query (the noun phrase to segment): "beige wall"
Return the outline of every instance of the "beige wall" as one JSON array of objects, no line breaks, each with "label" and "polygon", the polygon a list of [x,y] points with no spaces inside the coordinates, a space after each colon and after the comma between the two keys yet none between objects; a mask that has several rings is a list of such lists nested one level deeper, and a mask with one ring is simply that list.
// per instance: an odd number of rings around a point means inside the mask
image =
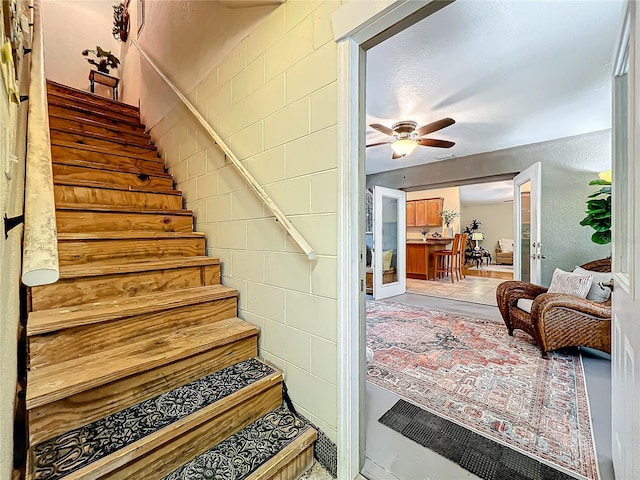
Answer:
[{"label": "beige wall", "polygon": [[[0,232],[0,422],[0,479],[11,479],[13,448],[13,413],[17,372],[17,329],[19,321],[19,295],[21,256],[21,235],[22,225],[9,232],[9,238],[5,239],[4,234]],[[8,138],[0,138],[0,215],[6,214],[10,217],[19,215],[23,212],[24,184],[24,153],[25,123],[27,104],[23,103],[20,107],[9,102],[4,81],[0,81],[0,133],[6,128]],[[10,179],[4,173],[8,153],[17,155],[19,163],[12,163],[9,169]],[[20,79],[22,84],[19,91],[27,91],[26,69]],[[0,22],[0,38],[4,39],[4,22]],[[0,10],[6,6],[2,3]]]},{"label": "beige wall", "polygon": [[461,223],[463,227],[469,224],[474,218],[481,222],[481,230],[485,237],[480,245],[491,253],[495,263],[495,251],[499,239],[514,239],[513,202],[499,202],[501,203],[477,205],[461,205]]},{"label": "beige wall", "polygon": [[[279,7],[188,94],[238,156],[318,253],[318,259],[311,263],[289,239],[225,159],[220,151],[194,122],[182,106],[175,107],[152,128],[151,133],[187,202],[197,217],[197,230],[207,233],[207,255],[222,259],[223,284],[239,289],[239,316],[261,327],[260,354],[284,371],[291,396],[298,409],[335,441],[337,425],[336,281],[337,217],[336,45],[332,37],[330,14],[341,5],[339,1],[314,1],[291,0]],[[204,54],[207,46],[200,46],[199,54]]]},{"label": "beige wall", "polygon": [[[87,63],[86,58],[80,53],[86,49],[94,49],[99,46],[119,57],[120,43],[112,36],[113,18],[112,0],[42,0],[42,5],[45,47],[45,70],[47,78],[63,84],[84,90],[89,90],[89,83],[88,76],[90,69],[95,67]],[[95,92],[109,96],[111,90],[97,84]],[[120,76],[119,70],[111,70],[111,75]]]},{"label": "beige wall", "polygon": [[[407,192],[407,200],[419,200],[429,198],[437,198],[441,197],[444,199],[443,206],[443,210],[454,210],[460,213],[460,196],[458,187],[450,187],[447,188],[423,190]],[[424,227],[407,227],[407,239],[422,239],[421,231]],[[457,217],[451,225],[455,233],[460,233],[460,217]],[[428,227],[429,235],[437,231],[442,233],[442,227]]]},{"label": "beige wall", "polygon": [[[143,49],[181,91],[195,93],[194,87],[210,74],[213,68],[219,65],[244,38],[260,24],[277,6],[272,5],[243,8],[230,8],[218,2],[197,0],[176,0],[168,1],[146,0],[145,7],[144,23],[139,35],[137,31],[138,17],[137,2],[132,0],[129,9],[131,17],[131,37],[137,39]],[[143,121],[151,128],[178,103],[174,95],[157,75],[139,55],[136,47],[127,42],[121,44],[122,72],[122,99],[134,105],[141,101]],[[237,64],[237,59],[226,63],[228,72],[222,74],[233,74]],[[242,1],[236,1],[236,5],[242,5]]]}]

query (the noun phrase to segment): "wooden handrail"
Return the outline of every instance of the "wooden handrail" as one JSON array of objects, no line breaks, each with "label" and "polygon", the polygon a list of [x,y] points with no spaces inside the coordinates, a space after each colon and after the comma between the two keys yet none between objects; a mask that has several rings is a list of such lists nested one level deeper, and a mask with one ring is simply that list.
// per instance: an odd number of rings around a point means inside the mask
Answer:
[{"label": "wooden handrail", "polygon": [[170,88],[183,103],[213,140],[223,151],[226,156],[236,168],[239,173],[248,184],[267,207],[269,210],[306,255],[309,260],[315,260],[317,256],[315,252],[312,248],[286,216],[273,201],[260,185],[205,119],[191,103],[163,73],[149,57],[135,40],[131,38],[131,43],[135,45],[141,55]]},{"label": "wooden handrail", "polygon": [[59,270],[57,236],[49,124],[44,66],[44,50],[42,20],[39,0],[34,0],[33,17],[33,35],[32,42],[27,129],[27,148],[26,163],[24,227],[22,281],[26,286],[37,286],[56,282],[59,277]]}]

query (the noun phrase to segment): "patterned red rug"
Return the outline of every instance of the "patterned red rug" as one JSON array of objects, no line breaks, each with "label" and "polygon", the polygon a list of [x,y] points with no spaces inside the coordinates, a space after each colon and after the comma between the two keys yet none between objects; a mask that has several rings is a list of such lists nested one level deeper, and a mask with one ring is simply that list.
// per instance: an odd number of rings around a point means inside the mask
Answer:
[{"label": "patterned red rug", "polygon": [[529,336],[518,331],[511,338],[502,322],[476,318],[389,302],[367,301],[367,381],[395,393],[419,406],[568,473],[592,480],[599,478],[582,366],[579,356],[551,352],[548,360],[542,359],[538,348]]}]

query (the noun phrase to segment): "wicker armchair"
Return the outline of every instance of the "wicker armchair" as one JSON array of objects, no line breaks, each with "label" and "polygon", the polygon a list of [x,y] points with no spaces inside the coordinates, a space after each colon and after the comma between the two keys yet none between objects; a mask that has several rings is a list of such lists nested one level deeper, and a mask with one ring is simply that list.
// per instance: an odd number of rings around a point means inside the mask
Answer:
[{"label": "wicker armchair", "polygon": [[[533,337],[542,351],[542,356],[546,358],[548,352],[564,347],[585,346],[611,353],[611,299],[604,303],[599,303],[565,294],[547,293],[547,288],[520,281],[507,281],[499,285],[496,292],[498,306],[510,336],[515,329],[521,329]],[[583,269],[599,272],[611,272],[611,259],[602,259],[582,265]],[[530,314],[516,306],[519,299],[532,299],[533,301]]]}]

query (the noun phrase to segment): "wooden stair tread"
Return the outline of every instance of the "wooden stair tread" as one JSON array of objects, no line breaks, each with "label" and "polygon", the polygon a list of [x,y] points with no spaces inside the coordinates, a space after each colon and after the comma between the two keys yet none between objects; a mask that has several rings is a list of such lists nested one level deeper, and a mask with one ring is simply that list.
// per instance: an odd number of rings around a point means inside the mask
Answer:
[{"label": "wooden stair tread", "polygon": [[[123,157],[163,164],[163,160],[160,158],[142,155],[114,150],[105,147],[83,144],[81,144],[52,139],[50,144],[66,148],[82,150],[100,154],[107,154],[113,156]],[[150,153],[154,153],[151,150]]]},{"label": "wooden stair tread", "polygon": [[[94,139],[134,148],[146,149],[152,151],[157,151],[157,147],[149,143],[149,141],[145,143],[132,143],[120,138],[111,136],[107,136],[97,133],[89,131],[80,131],[76,129],[71,129],[55,126],[50,126],[50,129],[52,136],[57,135],[52,132],[59,132],[63,134],[69,134],[81,137]],[[87,143],[82,143],[79,145],[87,145]],[[146,137],[145,140],[148,140]]]},{"label": "wooden stair tread", "polygon": [[[209,419],[240,405],[277,386],[283,380],[281,372],[255,358],[250,358],[198,379],[162,394],[73,430],[60,436],[41,442],[34,446],[33,451],[36,462],[35,475],[46,472],[46,479],[53,480],[83,478],[98,478],[169,442],[186,431],[207,423]],[[105,442],[105,435],[109,434],[111,425],[121,425],[120,432],[114,432],[113,438]],[[77,455],[68,455],[69,439],[78,446]],[[189,397],[189,403],[176,408],[175,399]],[[152,422],[148,422],[148,413],[151,409],[157,411]],[[285,431],[291,422],[280,422],[282,426],[272,425]],[[310,428],[298,421],[294,426],[306,430]],[[124,430],[126,435],[117,435]]]},{"label": "wooden stair tread", "polygon": [[104,164],[105,163],[98,163],[80,159],[75,160],[63,159],[53,161],[55,163],[80,167],[95,170],[101,170],[126,173],[147,175],[151,177],[172,178],[172,175],[163,171],[142,171],[144,170],[124,166]]},{"label": "wooden stair tread", "polygon": [[163,291],[132,297],[118,298],[68,307],[34,311],[29,313],[27,324],[27,335],[32,336],[52,332],[60,329],[111,321],[115,319],[190,305],[233,297],[238,295],[237,290],[220,285],[210,285],[188,288],[173,291],[169,294]]},{"label": "wooden stair tread", "polygon": [[64,103],[54,97],[48,99],[49,109],[49,114],[60,114],[59,110],[64,111],[64,114],[79,121],[83,120],[87,117],[93,117],[90,119],[105,125],[113,125],[128,126],[133,131],[145,132],[145,125],[141,123],[139,119],[135,120],[130,120],[127,116],[119,117],[112,117],[107,114],[81,107],[82,106]]},{"label": "wooden stair tread", "polygon": [[180,209],[182,210],[162,209],[158,209],[140,208],[128,206],[93,204],[73,203],[58,203],[56,206],[56,210],[90,211],[102,212],[123,213],[159,214],[168,215],[178,215],[189,216],[193,214],[192,210]]},{"label": "wooden stair tread", "polygon": [[136,113],[139,113],[139,107],[119,101],[107,98],[96,94],[58,83],[52,80],[47,79],[47,91],[57,91],[54,89],[64,90],[75,93],[87,98],[89,100],[95,99],[96,100],[104,101],[104,103],[111,104],[116,107],[128,109]]},{"label": "wooden stair tread", "polygon": [[105,123],[95,120],[83,117],[76,116],[68,114],[56,113],[49,113],[49,119],[57,119],[80,123],[106,129],[111,131],[144,138],[149,138],[149,135],[143,131],[138,131],[125,128],[109,123]]},{"label": "wooden stair tread", "polygon": [[108,240],[155,239],[196,238],[205,238],[206,234],[199,232],[186,233],[164,232],[136,232],[120,231],[116,232],[76,233],[58,233],[58,241],[97,241]]},{"label": "wooden stair tread", "polygon": [[32,369],[27,374],[29,384],[26,400],[27,409],[35,408],[125,377],[182,359],[212,348],[258,334],[258,328],[238,318],[234,317],[209,324],[183,328],[152,339],[120,346],[92,355]]},{"label": "wooden stair tread", "polygon": [[139,113],[136,107],[132,107],[137,110],[131,110],[132,106],[118,102],[101,101],[104,100],[110,100],[104,97],[89,93],[90,97],[82,97],[69,92],[62,92],[48,89],[47,94],[48,99],[57,99],[61,102],[65,102],[75,104],[80,104],[86,108],[99,109],[109,114],[124,116],[133,120],[139,120]]},{"label": "wooden stair tread", "polygon": [[[82,167],[98,170],[102,170],[114,172],[120,172],[136,174],[142,174],[150,176],[170,178],[173,176],[165,171],[148,170],[144,168],[139,168],[120,165],[111,165],[107,163],[100,163],[79,159],[61,159],[53,157],[53,163],[60,164]],[[141,162],[150,161],[154,166],[159,163],[154,160],[140,159]]]},{"label": "wooden stair tread", "polygon": [[64,186],[75,186],[111,190],[121,190],[133,192],[163,194],[170,195],[181,196],[182,192],[178,190],[149,187],[136,187],[120,185],[108,183],[83,180],[62,180],[54,178],[54,184]]},{"label": "wooden stair tread", "polygon": [[98,106],[83,104],[82,100],[76,99],[70,99],[51,93],[47,93],[47,101],[49,105],[66,110],[71,110],[87,115],[105,119],[105,121],[123,123],[138,128],[142,126],[139,117]]},{"label": "wooden stair tread", "polygon": [[[299,453],[311,446],[317,437],[315,430],[284,407],[279,407],[258,419],[240,431],[232,435],[209,450],[197,456],[192,460],[167,476],[162,480],[182,480],[188,477],[185,472],[192,471],[198,465],[221,465],[232,464],[236,472],[242,472],[242,480],[256,480],[264,478],[272,478],[273,474]],[[286,435],[276,433],[281,429]]]},{"label": "wooden stair tread", "polygon": [[167,258],[159,260],[147,260],[127,263],[125,264],[113,264],[109,263],[103,264],[98,263],[74,265],[65,265],[60,267],[60,279],[78,278],[83,277],[128,273],[149,271],[162,269],[162,270],[195,266],[216,265],[220,263],[220,259],[209,257],[195,256],[197,257],[189,257]]}]

